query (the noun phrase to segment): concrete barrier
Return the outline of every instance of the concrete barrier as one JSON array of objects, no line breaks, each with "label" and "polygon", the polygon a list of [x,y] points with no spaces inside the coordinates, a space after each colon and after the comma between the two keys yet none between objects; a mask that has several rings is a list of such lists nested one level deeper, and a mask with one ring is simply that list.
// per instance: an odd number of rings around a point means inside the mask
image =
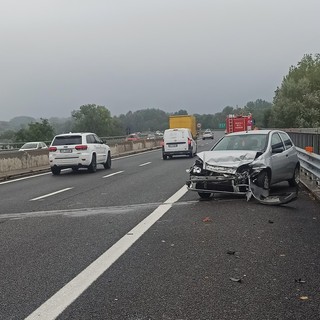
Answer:
[{"label": "concrete barrier", "polygon": [[[5,180],[15,176],[28,174],[36,172],[47,171],[50,169],[48,155],[48,150],[32,150],[28,151],[19,151],[7,153],[0,153],[0,179]],[[161,139],[156,139],[154,140],[128,141],[115,144],[110,146],[112,158],[118,157],[123,155],[132,154],[162,147],[161,146]]]}]

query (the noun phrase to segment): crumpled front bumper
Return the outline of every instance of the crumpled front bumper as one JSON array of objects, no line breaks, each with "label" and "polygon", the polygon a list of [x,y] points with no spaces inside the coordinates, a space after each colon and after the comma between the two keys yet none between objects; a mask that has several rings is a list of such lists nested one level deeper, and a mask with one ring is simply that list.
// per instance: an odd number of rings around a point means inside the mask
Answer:
[{"label": "crumpled front bumper", "polygon": [[239,178],[235,175],[220,175],[210,176],[190,175],[190,179],[185,182],[189,190],[194,191],[205,193],[221,193],[242,194],[246,194],[249,189],[249,184],[248,179],[243,177]]},{"label": "crumpled front bumper", "polygon": [[203,193],[216,193],[233,194],[246,195],[247,201],[249,201],[252,197],[261,203],[267,205],[283,205],[296,200],[298,196],[298,188],[294,191],[282,193],[283,194],[270,195],[269,190],[266,190],[258,186],[255,178],[259,172],[259,170],[256,170],[242,174],[230,175],[225,174],[223,175],[210,176],[194,175],[190,174],[190,178],[186,182],[188,190]]}]

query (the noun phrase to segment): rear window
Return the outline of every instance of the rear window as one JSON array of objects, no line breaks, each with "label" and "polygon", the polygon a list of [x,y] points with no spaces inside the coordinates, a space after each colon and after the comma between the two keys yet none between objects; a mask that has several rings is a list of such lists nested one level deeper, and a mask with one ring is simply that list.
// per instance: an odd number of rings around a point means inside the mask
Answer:
[{"label": "rear window", "polygon": [[29,147],[29,149],[36,148],[37,148],[37,143],[29,143],[25,144],[21,147],[24,148],[28,149]]},{"label": "rear window", "polygon": [[73,135],[75,136],[61,136],[55,137],[54,141],[52,142],[52,146],[69,145],[81,144],[82,142],[82,136],[78,135]]},{"label": "rear window", "polygon": [[171,130],[169,131],[165,131],[164,138],[165,139],[186,139],[188,136],[188,132],[185,130]]}]

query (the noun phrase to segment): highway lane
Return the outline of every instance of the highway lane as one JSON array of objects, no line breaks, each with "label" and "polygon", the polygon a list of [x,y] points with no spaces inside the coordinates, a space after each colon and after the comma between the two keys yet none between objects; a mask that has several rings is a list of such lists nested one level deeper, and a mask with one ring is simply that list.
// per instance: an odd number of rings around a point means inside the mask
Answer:
[{"label": "highway lane", "polygon": [[[187,177],[185,171],[192,164],[193,160],[185,157],[176,158],[167,162],[162,160],[160,150],[156,150],[151,152],[146,152],[132,156],[121,157],[113,160],[111,170],[105,170],[103,166],[99,166],[97,172],[93,174],[84,169],[74,174],[71,170],[66,170],[58,176],[53,176],[49,173],[37,176],[33,176],[28,179],[22,179],[12,180],[8,182],[0,182],[1,198],[1,214],[49,210],[61,210],[71,208],[80,208],[129,204],[136,203],[141,194],[140,185],[150,184],[151,188],[144,190],[145,197],[143,201],[147,202],[154,201],[162,201],[171,194],[184,183]],[[180,171],[181,177],[177,182],[171,174],[168,183],[164,184],[162,182],[161,176],[167,173],[168,169]],[[199,151],[209,149],[212,144],[212,141],[199,141]],[[149,179],[149,174],[151,169],[152,171],[152,179],[150,183]],[[117,189],[112,185],[117,183]],[[135,179],[131,178],[135,175]]]},{"label": "highway lane", "polygon": [[[185,158],[169,161],[162,161],[160,150],[114,160],[112,170],[99,170],[94,175],[84,171],[78,174],[67,172],[57,177],[50,174],[1,184],[1,198],[0,233],[2,246],[0,268],[4,276],[2,284],[7,300],[5,305],[0,308],[5,315],[10,316],[16,312],[16,306],[27,300],[30,311],[46,297],[59,289],[66,281],[71,279],[152,211],[156,207],[184,184],[187,169],[194,159]],[[73,187],[68,191],[35,201],[30,200],[43,195],[67,188]],[[120,171],[126,173],[104,178],[102,177]],[[76,211],[80,208],[89,208],[86,210]],[[166,181],[166,175],[171,177]],[[92,210],[96,207],[103,209]],[[172,174],[170,167],[174,169]]]},{"label": "highway lane", "polygon": [[[289,317],[293,311],[314,316],[318,310],[316,289],[319,284],[316,276],[319,271],[319,206],[302,190],[299,200],[284,207],[267,207],[236,197],[218,197],[209,201],[200,201],[195,193],[187,193],[180,199],[105,273],[62,313],[60,319],[231,319],[266,318],[277,313],[284,316],[278,319],[295,319]],[[185,169],[194,161],[188,158],[163,161],[159,151],[114,161],[112,170],[100,170],[95,174],[65,174],[58,177],[44,176],[22,182],[30,194],[19,205],[18,211],[12,202],[8,213],[20,213],[10,217],[4,213],[0,216],[1,257],[0,270],[4,298],[0,306],[0,319],[22,319],[32,312],[77,275],[165,201],[181,187],[186,177]],[[80,186],[69,191],[42,200],[30,202],[30,198],[67,186],[74,179]],[[13,183],[0,186],[1,193],[8,188],[19,188]],[[230,281],[230,276],[243,278],[243,284]],[[299,299],[299,293],[308,295],[308,302]],[[236,250],[238,258],[227,254],[227,250]],[[263,302],[272,297],[271,310]],[[105,174],[124,172],[107,178],[102,178]],[[301,276],[307,283],[294,283]],[[54,188],[48,187],[48,179],[54,182]],[[263,311],[266,317],[258,317]],[[26,181],[33,185],[27,188]],[[44,181],[45,187],[38,187]],[[252,301],[253,307],[247,308]]]},{"label": "highway lane", "polygon": [[[162,201],[166,197],[173,193],[177,188],[183,184],[186,178],[186,170],[194,160],[183,157],[180,161],[174,160],[171,163],[161,160],[161,151],[159,150],[153,152],[141,154],[134,157],[128,157],[113,161],[112,170],[105,170],[101,168],[94,174],[89,173],[85,170],[74,173],[69,170],[58,176],[53,176],[49,174],[34,178],[13,183],[0,185],[2,194],[1,205],[1,214],[17,212],[26,212],[47,210],[60,210],[72,208],[87,208],[103,206],[120,205],[126,205],[138,202]],[[180,181],[170,181],[167,187],[160,178],[168,171],[168,166],[170,169],[176,168],[184,178],[180,177]],[[141,190],[142,187],[147,185],[151,186]],[[141,200],[141,191],[145,195]],[[151,162],[147,165],[139,166],[148,162]],[[65,191],[59,193],[51,194],[63,190]],[[170,184],[174,182],[174,186]],[[38,197],[48,196],[44,198]],[[150,175],[152,176],[151,182]]]}]

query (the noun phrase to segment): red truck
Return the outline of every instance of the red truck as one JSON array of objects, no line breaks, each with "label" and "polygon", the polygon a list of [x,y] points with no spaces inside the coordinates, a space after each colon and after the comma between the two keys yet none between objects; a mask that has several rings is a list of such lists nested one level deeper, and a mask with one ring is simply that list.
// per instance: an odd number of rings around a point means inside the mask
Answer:
[{"label": "red truck", "polygon": [[247,131],[252,130],[253,122],[252,115],[250,114],[247,116],[229,114],[226,119],[226,133],[229,133],[243,131]]}]

